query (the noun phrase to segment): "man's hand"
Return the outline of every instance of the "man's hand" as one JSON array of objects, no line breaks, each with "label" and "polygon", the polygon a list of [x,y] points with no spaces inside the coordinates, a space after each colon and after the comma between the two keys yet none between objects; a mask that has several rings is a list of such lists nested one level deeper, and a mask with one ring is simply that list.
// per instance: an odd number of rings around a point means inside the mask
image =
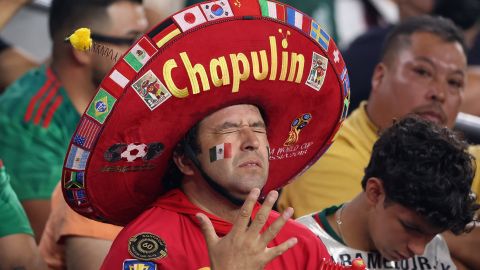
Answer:
[{"label": "man's hand", "polygon": [[262,206],[254,219],[249,226],[252,211],[260,193],[259,189],[255,188],[249,194],[236,219],[230,232],[221,239],[217,236],[212,224],[208,217],[201,213],[197,214],[203,234],[206,240],[210,256],[211,268],[215,270],[246,270],[263,269],[268,262],[281,255],[290,248],[294,246],[297,242],[297,238],[291,238],[279,245],[271,248],[267,248],[267,244],[275,237],[293,213],[293,208],[287,208],[280,217],[276,220],[262,233],[259,233],[268,219],[269,214],[274,204],[278,197],[278,192],[272,191],[268,194]]}]

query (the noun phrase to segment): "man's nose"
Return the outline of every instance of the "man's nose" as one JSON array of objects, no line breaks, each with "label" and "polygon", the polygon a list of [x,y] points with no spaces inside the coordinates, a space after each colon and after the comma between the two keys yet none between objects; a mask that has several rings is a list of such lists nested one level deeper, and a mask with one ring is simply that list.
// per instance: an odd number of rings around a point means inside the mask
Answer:
[{"label": "man's nose", "polygon": [[438,78],[436,78],[430,82],[428,92],[428,99],[434,100],[443,103],[445,100],[447,83]]},{"label": "man's nose", "polygon": [[422,255],[424,253],[426,245],[430,242],[431,238],[427,239],[427,237],[422,237],[418,236],[413,238],[409,241],[408,248],[412,253],[418,256]]},{"label": "man's nose", "polygon": [[242,145],[241,143],[242,150],[250,151],[254,151],[258,149],[260,145],[260,142],[257,136],[257,133],[253,131],[250,127],[243,127],[241,131],[241,135]]}]

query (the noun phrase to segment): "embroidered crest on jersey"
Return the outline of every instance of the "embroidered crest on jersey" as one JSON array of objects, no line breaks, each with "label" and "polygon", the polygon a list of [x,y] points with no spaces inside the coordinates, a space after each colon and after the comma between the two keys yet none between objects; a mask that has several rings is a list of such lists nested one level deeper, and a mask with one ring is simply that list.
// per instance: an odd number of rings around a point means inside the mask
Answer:
[{"label": "embroidered crest on jersey", "polygon": [[155,270],[157,269],[157,265],[153,262],[136,260],[132,259],[129,259],[124,261],[122,269],[125,270]]},{"label": "embroidered crest on jersey", "polygon": [[128,248],[130,255],[139,260],[151,261],[163,258],[167,256],[167,249],[166,244],[161,238],[154,234],[145,232],[134,236],[129,239]]}]

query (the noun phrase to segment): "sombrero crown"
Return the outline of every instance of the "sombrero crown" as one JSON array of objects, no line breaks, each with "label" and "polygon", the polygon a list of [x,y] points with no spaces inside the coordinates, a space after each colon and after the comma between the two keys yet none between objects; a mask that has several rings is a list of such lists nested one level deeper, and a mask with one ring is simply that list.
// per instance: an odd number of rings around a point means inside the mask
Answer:
[{"label": "sombrero crown", "polygon": [[115,224],[124,225],[138,215],[165,191],[162,180],[171,159],[174,147],[192,126],[209,114],[223,107],[236,104],[254,104],[262,108],[267,118],[270,149],[270,167],[269,176],[264,192],[281,187],[310,166],[328,149],[348,109],[349,91],[348,77],[344,62],[334,42],[318,24],[306,15],[286,5],[271,1],[259,0],[222,0],[206,2],[186,8],[159,24],[136,42],[117,63],[102,82],[95,96],[81,119],[71,142],[65,161],[62,182],[64,195],[70,207],[85,216]]}]

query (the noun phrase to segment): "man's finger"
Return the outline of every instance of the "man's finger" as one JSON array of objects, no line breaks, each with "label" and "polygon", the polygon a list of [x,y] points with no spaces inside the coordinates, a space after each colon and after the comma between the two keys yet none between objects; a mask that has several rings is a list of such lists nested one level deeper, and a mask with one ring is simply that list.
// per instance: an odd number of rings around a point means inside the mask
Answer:
[{"label": "man's finger", "polygon": [[213,225],[211,221],[205,214],[201,213],[197,213],[196,216],[199,221],[201,230],[204,237],[206,241],[208,246],[209,246],[217,242],[219,239],[214,229]]},{"label": "man's finger", "polygon": [[268,219],[269,215],[274,204],[278,197],[278,192],[276,191],[270,191],[267,196],[263,204],[260,209],[256,214],[254,219],[251,224],[248,230],[248,233],[251,234],[257,235],[263,227]]},{"label": "man's finger", "polygon": [[292,238],[291,238],[279,245],[271,248],[268,248],[266,252],[266,257],[267,263],[279,256],[280,256],[289,249],[293,247],[298,243],[298,239],[294,237]]},{"label": "man's finger", "polygon": [[231,231],[234,235],[238,232],[245,232],[250,222],[250,218],[252,213],[253,208],[257,201],[260,194],[260,190],[257,188],[253,188],[255,189],[252,189],[240,210],[239,214],[238,214],[234,223]]},{"label": "man's finger", "polygon": [[285,224],[291,217],[293,214],[293,208],[289,207],[282,213],[282,215],[276,219],[274,223],[273,223],[262,233],[261,238],[261,242],[266,246],[271,241],[272,241]]}]

